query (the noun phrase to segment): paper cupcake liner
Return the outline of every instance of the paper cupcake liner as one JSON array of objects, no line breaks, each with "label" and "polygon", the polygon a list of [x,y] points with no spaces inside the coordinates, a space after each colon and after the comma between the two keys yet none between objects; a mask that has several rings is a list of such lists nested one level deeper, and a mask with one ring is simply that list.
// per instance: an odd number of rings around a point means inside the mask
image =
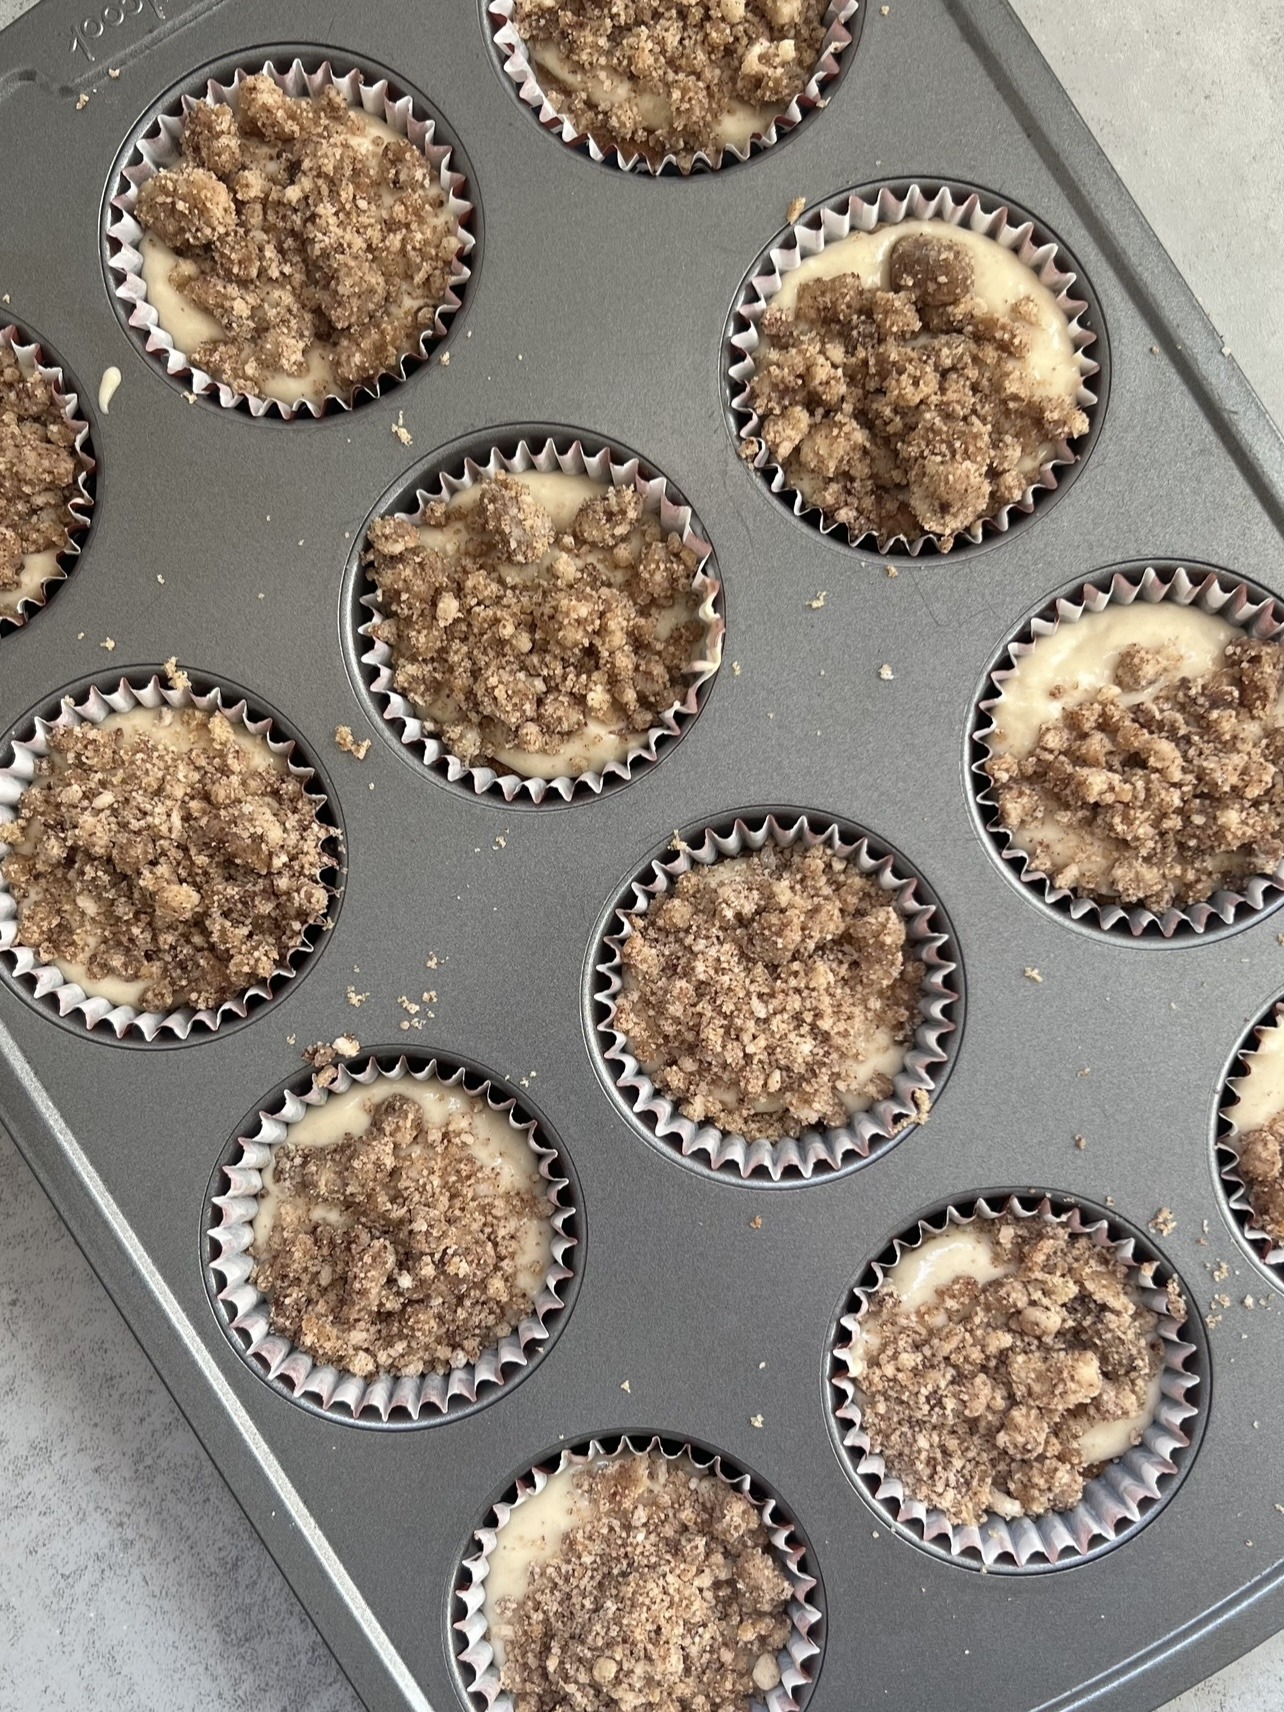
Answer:
[{"label": "paper cupcake liner", "polygon": [[1058,597],[1017,634],[986,678],[974,723],[973,742],[978,758],[971,763],[982,824],[1002,861],[1033,894],[1079,923],[1135,938],[1160,935],[1166,939],[1203,934],[1273,905],[1284,890],[1284,862],[1271,875],[1252,877],[1239,891],[1218,889],[1208,900],[1156,913],[1143,906],[1128,907],[1056,887],[1051,876],[1034,867],[1029,854],[1018,849],[999,820],[998,802],[984,765],[995,756],[989,741],[994,734],[1003,685],[1019,661],[1062,623],[1076,623],[1086,612],[1099,613],[1111,604],[1127,606],[1138,600],[1195,606],[1261,640],[1277,640],[1284,632],[1277,602],[1271,596],[1227,574],[1197,565],[1189,570],[1169,561],[1140,568],[1103,573],[1096,582],[1082,584],[1073,595]]},{"label": "paper cupcake liner", "polygon": [[[214,1031],[229,1020],[246,1018],[252,1006],[274,997],[296,975],[323,938],[321,928],[310,932],[271,976],[215,1008],[181,1007],[167,1013],[146,1011],[88,994],[56,965],[43,963],[37,951],[22,942],[18,906],[0,875],[0,970],[10,958],[8,973],[19,991],[45,1009],[52,1006],[60,1017],[77,1017],[90,1033],[108,1029],[118,1041],[135,1036],[151,1044],[167,1033],[181,1040],[200,1037],[200,1030]],[[295,739],[274,734],[270,717],[252,717],[245,699],[226,700],[218,687],[203,692],[166,686],[156,674],[149,678],[121,678],[114,689],[91,688],[64,695],[56,718],[34,717],[29,735],[14,737],[12,761],[0,769],[0,863],[10,853],[4,832],[16,820],[18,802],[37,776],[38,763],[49,754],[49,733],[57,728],[71,729],[85,722],[99,724],[110,715],[138,708],[193,707],[208,713],[216,710],[254,735],[263,737],[274,753],[285,756],[290,773],[306,785],[319,778],[312,766],[294,760]],[[328,798],[319,787],[306,790],[324,824]],[[328,842],[337,846],[340,834],[335,826]]]},{"label": "paper cupcake liner", "polygon": [[560,442],[551,437],[534,451],[524,438],[510,455],[492,447],[485,465],[466,457],[461,475],[440,473],[429,488],[416,488],[416,511],[395,513],[398,518],[418,524],[427,505],[470,489],[480,478],[531,470],[583,476],[618,487],[634,487],[644,498],[644,515],[657,518],[666,533],[675,532],[700,561],[691,585],[706,632],[703,653],[685,668],[690,680],[685,696],[665,711],[655,726],[639,736],[622,760],[608,761],[598,770],[546,779],[499,773],[486,765],[471,765],[449,752],[428,721],[396,689],[393,650],[373,635],[375,626],[385,618],[371,573],[360,573],[361,605],[372,615],[357,631],[367,645],[360,657],[377,710],[405,747],[419,750],[425,765],[479,796],[496,796],[510,803],[524,798],[534,803],[600,794],[606,785],[630,780],[636,772],[659,759],[698,714],[720,662],[725,625],[721,614],[721,583],[713,574],[713,547],[695,531],[691,506],[673,501],[664,476],[644,477],[637,457],[619,460],[608,446],[589,453],[578,439]]},{"label": "paper cupcake liner", "polygon": [[[1007,1571],[1039,1570],[1104,1550],[1133,1535],[1170,1496],[1189,1464],[1194,1434],[1187,1427],[1199,1409],[1189,1396],[1201,1383],[1200,1374],[1187,1368],[1197,1349],[1180,1335],[1187,1321],[1174,1319],[1166,1292],[1153,1282],[1161,1262],[1137,1259],[1135,1237],[1113,1235],[1108,1218],[1085,1216],[1077,1204],[1058,1212],[1046,1194],[1032,1207],[1014,1195],[952,1206],[931,1220],[920,1220],[911,1236],[894,1239],[895,1260],[946,1230],[1004,1216],[1052,1221],[1091,1238],[1099,1248],[1109,1248],[1130,1268],[1138,1298],[1157,1315],[1164,1357],[1161,1398],[1140,1443],[1111,1463],[1086,1486],[1082,1500],[1068,1511],[1006,1519],[992,1511],[980,1525],[953,1524],[944,1512],[910,1496],[873,1447],[863,1426],[855,1364],[856,1330],[890,1267],[876,1259],[852,1293],[853,1309],[841,1317],[831,1382],[841,1401],[836,1409],[845,1461],[870,1504],[890,1523],[953,1560]],[[1163,1266],[1165,1278],[1176,1274]]]},{"label": "paper cupcake liner", "polygon": [[486,11],[503,70],[512,82],[520,100],[534,111],[542,127],[596,163],[654,175],[716,170],[729,163],[746,160],[766,150],[799,125],[810,113],[827,105],[827,91],[841,71],[840,59],[851,47],[860,25],[854,24],[860,0],[830,0],[824,18],[826,33],[820,58],[802,94],[744,146],[728,144],[711,152],[699,151],[688,157],[667,153],[656,159],[640,151],[629,155],[612,145],[601,146],[591,134],[578,131],[573,121],[559,110],[555,94],[546,93],[539,81],[540,75],[514,22],[515,0],[487,0]]},{"label": "paper cupcake liner", "polygon": [[[1098,337],[1098,330],[1089,324],[1090,303],[1073,292],[1077,277],[1061,247],[1051,238],[1041,241],[1033,221],[994,198],[960,188],[913,184],[903,195],[884,185],[871,202],[855,194],[838,197],[810,213],[765,255],[743,289],[732,318],[730,381],[733,425],[747,460],[765,476],[771,492],[791,504],[794,515],[854,546],[867,545],[879,552],[918,555],[929,549],[946,551],[938,534],[879,536],[873,530],[858,533],[828,517],[796,491],[760,436],[761,418],[750,403],[749,385],[754,375],[759,321],[788,274],[829,245],[853,234],[912,220],[937,220],[981,234],[1013,253],[1053,294],[1068,321],[1080,373],[1078,402],[1089,418],[1091,435],[1099,416],[1099,397],[1087,383],[1100,372],[1100,364],[1085,353]],[[1063,439],[1019,499],[954,537],[976,545],[989,532],[1005,533],[1014,523],[1013,513],[1032,514],[1041,493],[1058,489],[1058,469],[1077,471],[1085,457]]]},{"label": "paper cupcake liner", "polygon": [[[537,1139],[537,1120],[519,1115],[517,1099],[495,1082],[431,1061],[414,1069],[404,1054],[387,1070],[372,1053],[359,1065],[337,1065],[334,1083],[325,1088],[314,1078],[302,1095],[286,1090],[276,1111],[260,1113],[257,1129],[238,1138],[236,1155],[221,1168],[227,1190],[212,1197],[206,1240],[216,1252],[209,1262],[221,1325],[240,1356],[279,1393],[338,1420],[370,1425],[390,1423],[396,1417],[422,1423],[450,1417],[465,1406],[490,1399],[526,1369],[553,1337],[566,1307],[562,1292],[573,1271],[566,1258],[578,1243],[571,1227],[576,1215],[558,1150]],[[405,1077],[478,1095],[492,1111],[505,1113],[514,1132],[525,1136],[545,1182],[552,1229],[551,1263],[530,1315],[495,1347],[484,1351],[477,1361],[440,1373],[398,1377],[385,1372],[367,1380],[349,1371],[321,1364],[271,1327],[268,1301],[253,1282],[252,1227],[262,1187],[262,1174],[277,1146],[289,1142],[291,1128],[330,1097],[357,1085],[389,1084],[388,1091]]]},{"label": "paper cupcake liner", "polygon": [[67,543],[58,551],[56,569],[33,590],[24,594],[13,608],[1,604],[12,597],[13,590],[0,590],[0,637],[23,626],[47,601],[52,588],[70,574],[82,550],[78,537],[88,531],[94,498],[88,481],[97,467],[91,448],[89,425],[80,412],[78,393],[66,386],[63,368],[45,362],[42,347],[15,324],[0,325],[0,346],[12,351],[24,373],[38,372],[51,386],[64,419],[75,431],[74,452],[77,468],[76,488],[66,508]]},{"label": "paper cupcake liner", "polygon": [[470,1702],[492,1712],[513,1712],[513,1698],[501,1685],[484,1611],[489,1562],[503,1528],[520,1504],[544,1489],[549,1479],[569,1468],[658,1450],[668,1461],[688,1457],[693,1464],[749,1498],[761,1516],[779,1566],[794,1589],[788,1610],[793,1628],[785,1648],[777,1655],[782,1681],[772,1690],[755,1694],[749,1705],[753,1712],[797,1712],[805,1703],[818,1673],[823,1631],[817,1581],[804,1567],[807,1545],[776,1499],[756,1492],[751,1477],[714,1453],[659,1436],[634,1435],[593,1438],[584,1448],[570,1447],[542,1462],[516,1481],[516,1498],[499,1501],[472,1537],[477,1551],[463,1560],[455,1596],[464,1614],[452,1624],[457,1636],[456,1655]]},{"label": "paper cupcake liner", "polygon": [[[681,1155],[712,1170],[745,1178],[811,1178],[881,1151],[925,1119],[954,1055],[961,1022],[948,1014],[963,1003],[961,976],[944,912],[902,860],[867,834],[847,838],[839,825],[820,816],[800,816],[789,824],[769,814],[731,820],[728,830],[707,826],[669,856],[653,860],[631,884],[610,917],[616,926],[606,934],[595,970],[594,1000],[601,1013],[594,1033],[609,1074],[645,1132],[672,1145]],[[698,866],[760,850],[769,840],[779,848],[823,846],[854,863],[862,874],[875,878],[905,922],[908,942],[923,965],[922,993],[914,1038],[895,1077],[891,1096],[856,1114],[841,1128],[807,1128],[798,1136],[753,1141],[686,1117],[654,1083],[631,1051],[629,1039],[614,1024],[623,984],[622,951],[637,919],[684,874]]]},{"label": "paper cupcake liner", "polygon": [[110,287],[144,350],[160,360],[167,374],[193,393],[215,397],[225,409],[243,405],[257,418],[273,410],[288,421],[304,410],[316,419],[335,407],[350,411],[362,397],[376,398],[429,356],[432,343],[445,335],[449,318],[459,309],[471,271],[467,261],[476,241],[466,226],[473,204],[465,198],[466,179],[450,167],[451,147],[434,143],[435,122],[416,117],[411,96],[393,100],[386,78],[368,84],[357,69],[336,75],[328,59],[312,72],[297,58],[283,70],[271,60],[248,69],[238,68],[228,84],[209,78],[204,99],[211,104],[238,105],[240,88],[246,77],[264,72],[290,97],[316,96],[329,87],[337,88],[349,105],[381,119],[423,153],[436,171],[448,212],[458,226],[459,250],[452,267],[450,288],[414,350],[405,354],[395,367],[346,392],[291,402],[245,393],[195,367],[160,324],[156,310],[147,299],[139,245],[144,233],[134,215],[139,188],[157,173],[179,164],[185,117],[199,98],[183,94],[175,111],[161,113],[127,150],[115,193],[110,200],[106,233]]},{"label": "paper cupcake liner", "polygon": [[1219,1101],[1215,1153],[1220,1186],[1234,1220],[1255,1257],[1279,1276],[1284,1270],[1284,1238],[1274,1235],[1261,1224],[1252,1204],[1251,1192],[1239,1169],[1238,1139],[1240,1132],[1235,1113],[1241,1095],[1231,1084],[1243,1079],[1248,1072],[1245,1061],[1256,1049],[1263,1034],[1284,1021],[1284,1000],[1277,1000],[1248,1030],[1237,1051]]}]

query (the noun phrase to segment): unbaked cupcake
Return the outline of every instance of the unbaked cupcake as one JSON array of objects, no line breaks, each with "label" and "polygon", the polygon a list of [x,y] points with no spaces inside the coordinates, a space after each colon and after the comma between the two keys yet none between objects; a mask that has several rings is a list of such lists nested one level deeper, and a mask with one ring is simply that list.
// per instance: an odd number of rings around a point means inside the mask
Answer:
[{"label": "unbaked cupcake", "polygon": [[1284,1023],[1277,1019],[1259,1031],[1256,1045],[1245,1057],[1245,1073],[1230,1080],[1237,1099],[1228,1114],[1234,1127],[1227,1143],[1236,1155],[1238,1173],[1249,1194],[1253,1224],[1270,1238],[1275,1249],[1284,1249]]},{"label": "unbaked cupcake", "polygon": [[465,765],[529,779],[573,778],[625,760],[687,698],[694,678],[708,675],[710,637],[694,584],[701,559],[677,532],[665,532],[637,489],[554,468],[495,473],[425,508],[420,521],[381,517],[370,526],[364,563],[377,591],[378,618],[370,630],[391,652],[392,685],[451,754]]},{"label": "unbaked cupcake", "polygon": [[1053,885],[1080,897],[1160,912],[1185,908],[1274,873],[1284,858],[1284,646],[1256,638],[1194,605],[1138,600],[1087,611],[1014,653],[1014,668],[998,677],[1000,693],[989,710],[994,729],[985,739],[999,821],[1012,842]]},{"label": "unbaked cupcake", "polygon": [[834,1129],[889,1095],[913,1041],[925,973],[909,943],[905,919],[878,881],[822,844],[780,846],[769,840],[757,851],[690,868],[632,924],[621,950],[622,988],[613,1023],[646,1074],[685,1118],[749,1140],[795,1136],[810,1128]]},{"label": "unbaked cupcake", "polygon": [[182,161],[142,181],[133,210],[141,237],[142,278],[160,326],[194,367],[238,393],[291,404],[370,386],[417,349],[449,293],[453,265],[462,248],[461,232],[427,156],[380,118],[348,103],[333,84],[314,95],[287,95],[267,73],[241,79],[234,104],[205,100],[188,104],[181,134]]},{"label": "unbaked cupcake", "polygon": [[72,512],[82,466],[76,453],[77,429],[67,418],[66,409],[52,382],[39,372],[34,360],[24,361],[7,341],[0,343],[0,616],[14,616],[23,602],[37,598],[45,584],[59,575],[58,557],[71,543],[70,527],[78,521]]},{"label": "unbaked cupcake", "polygon": [[871,533],[881,542],[933,538],[944,551],[957,537],[1020,501],[1068,442],[1085,433],[1090,423],[1080,403],[1082,373],[1070,321],[1054,294],[1012,249],[979,232],[943,219],[907,219],[830,241],[785,273],[758,321],[758,341],[745,398],[760,419],[758,433],[789,486],[853,539]]},{"label": "unbaked cupcake", "polygon": [[47,751],[3,832],[9,850],[0,871],[17,910],[16,939],[86,994],[150,1013],[170,1013],[184,1007],[210,1012],[277,974],[326,916],[330,897],[321,877],[332,861],[323,848],[331,830],[318,818],[316,802],[269,742],[222,713],[163,705],[110,713],[98,723],[56,724],[48,731]]},{"label": "unbaked cupcake", "polygon": [[[1113,1250],[1052,1220],[1005,1215],[949,1229],[902,1253],[855,1327],[848,1360],[864,1435],[909,1499],[941,1510],[953,1525],[977,1526],[989,1515],[1008,1519],[1068,1511],[1081,1502],[1087,1482],[1141,1441],[1159,1406],[1164,1358],[1157,1316],[1139,1299],[1134,1272]],[[1184,1320],[1186,1307],[1169,1290],[1175,1316]]]}]

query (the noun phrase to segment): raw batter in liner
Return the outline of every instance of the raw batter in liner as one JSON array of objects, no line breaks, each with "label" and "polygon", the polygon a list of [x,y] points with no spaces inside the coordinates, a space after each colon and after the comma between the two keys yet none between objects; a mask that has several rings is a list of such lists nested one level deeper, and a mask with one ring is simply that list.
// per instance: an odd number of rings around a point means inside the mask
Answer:
[{"label": "raw batter in liner", "polygon": [[1274,870],[1284,856],[1284,648],[1258,640],[1194,606],[1137,600],[1063,622],[1018,659],[995,704],[988,766],[1003,826],[1040,872],[1077,894],[1163,909],[1188,905]]},{"label": "raw batter in liner", "polygon": [[1085,432],[1089,422],[1079,405],[1080,369],[1068,319],[1052,293],[1016,255],[995,240],[942,220],[909,220],[834,241],[787,273],[762,314],[750,398],[762,421],[762,438],[798,493],[856,536],[872,530],[882,539],[936,534],[947,548],[956,535],[1020,499],[1063,442]]},{"label": "raw batter in liner", "polygon": [[[1072,1508],[1101,1465],[1139,1443],[1159,1404],[1162,1361],[1156,1317],[1137,1297],[1131,1269],[1089,1238],[1050,1221],[1004,1217],[945,1231],[910,1250],[891,1268],[854,1335],[851,1360],[864,1431],[908,1496],[943,1509],[955,1524],[979,1524],[989,1512],[1009,1518]],[[1185,1306],[1170,1285],[1170,1311],[1184,1320]]]},{"label": "raw batter in liner", "polygon": [[443,1373],[477,1359],[530,1316],[551,1264],[552,1234],[548,1188],[526,1135],[480,1097],[441,1083],[402,1078],[333,1095],[294,1124],[263,1174],[263,1189],[253,1229],[254,1283],[267,1296],[271,1326],[322,1364],[361,1375]]},{"label": "raw batter in liner", "polygon": [[45,583],[58,574],[58,555],[69,543],[70,503],[76,492],[78,469],[74,446],[77,431],[67,422],[51,383],[42,377],[31,360],[20,360],[8,346],[0,346],[0,614],[14,614],[24,600],[36,597]]},{"label": "raw batter in liner", "polygon": [[790,1583],[776,1561],[762,1519],[749,1500],[684,1457],[670,1460],[653,1450],[569,1467],[551,1476],[541,1491],[516,1504],[488,1557],[484,1612],[503,1686],[513,1696],[516,1712],[617,1712],[625,1705],[671,1712],[697,1705],[742,1712],[780,1682],[778,1655],[790,1635]]},{"label": "raw batter in liner", "polygon": [[289,403],[347,391],[372,381],[417,347],[446,296],[461,238],[431,166],[420,149],[330,88],[315,98],[286,96],[269,76],[258,74],[241,83],[236,106],[198,102],[185,115],[180,166],[162,171],[139,187],[135,215],[144,232],[140,247],[147,297],[178,350],[216,379],[249,393]]},{"label": "raw batter in liner", "polygon": [[615,0],[518,0],[513,18],[541,86],[555,107],[605,151],[616,147],[626,156],[640,153],[654,164],[670,153],[687,169],[698,152],[715,159],[728,145],[742,151],[804,91],[820,59],[824,44],[826,0],[717,0],[697,8],[674,0],[655,0],[644,10]]},{"label": "raw batter in liner", "polygon": [[423,526],[386,518],[371,524],[368,561],[384,615],[373,632],[393,650],[395,686],[461,761],[531,778],[573,777],[627,757],[664,713],[681,703],[708,639],[692,587],[699,560],[675,533],[666,537],[636,491],[561,472],[527,471],[483,480],[426,510]]},{"label": "raw batter in liner", "polygon": [[1230,1085],[1238,1097],[1230,1113],[1233,1124],[1231,1143],[1237,1151],[1240,1175],[1248,1189],[1256,1222],[1279,1244],[1284,1246],[1284,1024],[1276,1022],[1262,1030],[1257,1046],[1247,1057],[1246,1074],[1232,1079]]}]

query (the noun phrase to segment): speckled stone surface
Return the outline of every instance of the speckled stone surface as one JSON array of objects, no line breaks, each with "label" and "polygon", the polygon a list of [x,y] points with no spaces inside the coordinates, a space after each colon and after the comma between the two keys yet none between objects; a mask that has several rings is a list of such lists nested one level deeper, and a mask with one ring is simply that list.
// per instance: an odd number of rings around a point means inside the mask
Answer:
[{"label": "speckled stone surface", "polygon": [[[356,1698],[8,1139],[0,1139],[0,1712],[76,1707],[78,1712],[360,1712]],[[1223,0],[1208,8],[1167,0],[1127,8],[1112,0],[1015,0],[1016,7],[1277,421],[1284,421],[1284,208],[1277,198],[1240,217],[1241,199],[1284,182],[1284,127],[1280,127],[1277,68],[1284,62],[1284,8],[1258,0]],[[1283,1634],[1164,1709],[1168,1712],[1284,1712]],[[0,0],[0,27],[27,9],[30,0]],[[213,1566],[235,1564],[234,1578]]]}]

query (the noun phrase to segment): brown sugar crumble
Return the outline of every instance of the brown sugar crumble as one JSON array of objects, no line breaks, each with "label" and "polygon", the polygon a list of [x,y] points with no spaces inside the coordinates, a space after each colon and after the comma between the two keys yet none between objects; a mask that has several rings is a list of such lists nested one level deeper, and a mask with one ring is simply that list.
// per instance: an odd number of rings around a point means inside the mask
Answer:
[{"label": "brown sugar crumble", "polygon": [[25,373],[10,348],[0,345],[0,597],[20,584],[25,555],[64,549],[68,544],[69,505],[75,491],[77,465],[74,450],[76,431],[65,419],[51,383],[36,371]]},{"label": "brown sugar crumble", "polygon": [[[1019,1220],[1006,1215],[984,1229],[996,1264],[1007,1267],[1006,1275],[983,1283],[970,1276],[956,1277],[919,1306],[907,1310],[890,1286],[879,1291],[861,1323],[863,1368],[857,1376],[863,1423],[871,1444],[911,1497],[942,1509],[955,1524],[979,1525],[988,1513],[1035,1516],[1074,1507],[1100,1465],[1084,1465],[1079,1439],[1088,1427],[1141,1414],[1162,1361],[1156,1316],[1129,1291],[1129,1267],[1089,1237],[1044,1220]],[[1169,1289],[1169,1309],[1182,1320],[1187,1312],[1179,1294]]]},{"label": "brown sugar crumble", "polygon": [[337,388],[350,389],[372,381],[417,347],[446,296],[461,236],[428,159],[406,139],[375,133],[332,87],[314,98],[287,96],[268,75],[255,75],[241,83],[237,107],[197,101],[184,117],[181,164],[158,173],[139,188],[135,213],[140,225],[180,257],[168,278],[185,299],[217,320],[227,336],[203,342],[185,355],[215,379],[250,393],[269,396],[280,376],[303,377],[319,356]]},{"label": "brown sugar crumble", "polygon": [[1238,1140],[1238,1161],[1239,1173],[1249,1191],[1252,1210],[1257,1223],[1278,1243],[1284,1243],[1284,1111],[1272,1117],[1263,1125]]},{"label": "brown sugar crumble", "polygon": [[154,717],[171,739],[164,741],[143,725],[55,727],[33,783],[22,795],[2,872],[18,907],[20,936],[48,963],[82,965],[91,978],[147,982],[141,1001],[147,1010],[215,1007],[272,975],[325,917],[329,894],[319,878],[329,863],[323,848],[328,832],[299,779],[247,754],[224,715],[164,709]]},{"label": "brown sugar crumble", "polygon": [[890,290],[867,286],[851,273],[802,283],[793,308],[768,305],[759,322],[761,345],[748,394],[762,421],[761,436],[793,487],[854,537],[873,532],[881,542],[933,534],[948,549],[956,535],[1020,499],[1053,447],[1086,432],[1089,420],[1074,400],[1046,389],[1023,362],[1030,341],[1022,299],[1006,314],[994,314],[975,296],[973,259],[962,245],[923,233],[897,240],[890,253]]},{"label": "brown sugar crumble", "polygon": [[617,148],[624,154],[642,153],[654,165],[670,153],[688,168],[699,152],[716,159],[736,128],[735,142],[743,146],[804,92],[824,49],[826,0],[719,0],[698,7],[676,0],[517,0],[513,22],[529,46],[537,77],[559,111],[604,149]]},{"label": "brown sugar crumble", "polygon": [[400,1376],[448,1372],[496,1346],[534,1310],[534,1296],[521,1282],[526,1230],[548,1210],[532,1192],[508,1186],[474,1151],[474,1130],[467,1112],[453,1112],[439,1125],[414,1098],[392,1094],[370,1103],[370,1127],[331,1145],[283,1144],[274,1151],[272,1177],[281,1199],[264,1241],[255,1240],[253,1282],[267,1298],[272,1328],[316,1360],[367,1377],[381,1372]]},{"label": "brown sugar crumble", "polygon": [[[1002,825],[1030,838],[1032,863],[1051,876],[1056,886],[1158,911],[1206,900],[1216,891],[1274,871],[1284,857],[1284,729],[1277,712],[1284,672],[1284,647],[1244,636],[1226,645],[1219,667],[1209,675],[1161,680],[1174,669],[1175,651],[1132,643],[1121,651],[1111,683],[1041,727],[1035,745],[1023,759],[1004,753],[987,760]],[[1084,854],[1060,863],[1040,835],[1043,829],[1081,829],[1086,837]],[[1131,692],[1153,687],[1144,700],[1131,699]]]},{"label": "brown sugar crumble", "polygon": [[553,1556],[533,1564],[522,1597],[498,1601],[494,1625],[505,1652],[499,1679],[520,1712],[620,1712],[651,1707],[657,1712],[742,1712],[781,1682],[778,1656],[790,1636],[790,1582],[777,1562],[759,1512],[747,1497],[681,1459],[670,1463],[654,1450],[579,1469],[571,1476],[587,1513],[572,1523]]},{"label": "brown sugar crumble", "polygon": [[924,971],[906,944],[906,925],[878,883],[823,847],[782,849],[769,842],[758,853],[690,869],[633,924],[621,954],[626,979],[614,1022],[654,1082],[687,1117],[754,1140],[799,1134],[806,1126],[839,1127],[855,1110],[891,1094],[892,1081],[868,1061],[911,1042]]},{"label": "brown sugar crumble", "polygon": [[675,533],[664,533],[633,487],[609,488],[583,502],[566,532],[557,533],[552,517],[526,485],[503,473],[482,483],[479,501],[462,510],[440,502],[427,506],[423,521],[433,529],[458,522],[465,531],[455,553],[426,546],[413,523],[389,517],[371,524],[366,561],[385,614],[373,631],[393,651],[395,687],[435,723],[449,751],[468,764],[496,763],[498,749],[538,756],[560,754],[594,729],[640,737],[686,696],[688,675],[705,639],[705,624],[691,611],[692,584],[700,559]]}]

